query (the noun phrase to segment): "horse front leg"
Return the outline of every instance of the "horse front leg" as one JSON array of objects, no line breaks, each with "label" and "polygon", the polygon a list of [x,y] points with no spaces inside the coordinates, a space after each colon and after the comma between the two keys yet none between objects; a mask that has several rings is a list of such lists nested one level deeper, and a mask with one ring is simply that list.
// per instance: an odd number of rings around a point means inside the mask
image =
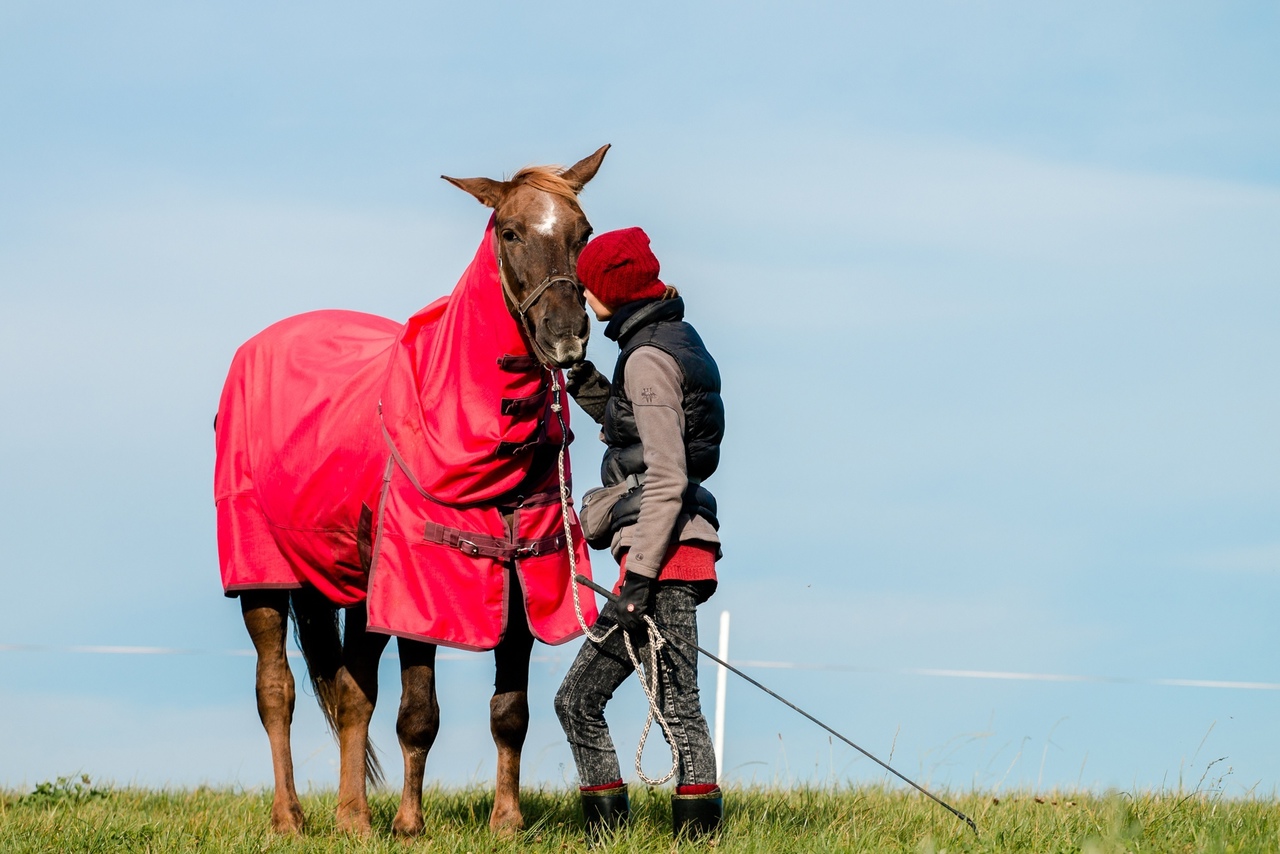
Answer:
[{"label": "horse front leg", "polygon": [[[512,837],[524,828],[519,793],[521,753],[529,726],[528,684],[529,664],[533,641],[524,616],[523,604],[518,595],[513,596],[507,632],[495,650],[496,673],[494,694],[490,702],[491,730],[498,752],[495,800],[490,822],[490,829],[499,836]],[[513,589],[518,591],[518,582],[512,578]]]},{"label": "horse front leg", "polygon": [[274,792],[271,816],[271,827],[275,832],[295,834],[303,832],[304,814],[296,792],[290,737],[291,724],[296,698],[295,684],[286,656],[289,598],[288,590],[255,590],[243,592],[240,597],[243,618],[257,655],[256,680],[256,694],[258,711],[270,742],[274,779]]},{"label": "horse front leg", "polygon": [[336,719],[340,756],[340,773],[336,822],[338,830],[365,835],[371,833],[371,812],[367,800],[366,781],[380,786],[382,779],[382,771],[369,739],[369,726],[377,697],[377,672],[379,659],[388,639],[386,635],[366,632],[367,614],[364,604],[347,609],[343,646],[343,663],[337,674],[337,710]]},{"label": "horse front leg", "polygon": [[402,695],[397,721],[397,731],[404,759],[404,781],[401,802],[393,823],[393,833],[405,836],[415,836],[423,833],[422,793],[426,759],[439,730],[439,705],[436,699],[435,670],[436,645],[399,638],[398,642],[402,683]]}]

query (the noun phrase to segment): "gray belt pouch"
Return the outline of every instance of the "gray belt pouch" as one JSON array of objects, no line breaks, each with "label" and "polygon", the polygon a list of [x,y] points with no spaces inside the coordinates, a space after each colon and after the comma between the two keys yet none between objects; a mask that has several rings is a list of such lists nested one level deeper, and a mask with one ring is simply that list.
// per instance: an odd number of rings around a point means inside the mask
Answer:
[{"label": "gray belt pouch", "polygon": [[582,498],[579,517],[584,536],[591,547],[597,549],[606,549],[610,547],[615,526],[613,520],[615,506],[632,492],[639,494],[642,485],[640,476],[631,475],[616,485],[593,488],[586,492]]},{"label": "gray belt pouch", "polygon": [[[611,548],[613,532],[637,522],[644,490],[645,474],[632,474],[618,484],[594,488],[583,495],[579,516],[584,535],[592,548],[601,550]],[[698,483],[690,481],[684,499],[684,512],[705,517],[718,531],[717,503],[713,495]]]}]

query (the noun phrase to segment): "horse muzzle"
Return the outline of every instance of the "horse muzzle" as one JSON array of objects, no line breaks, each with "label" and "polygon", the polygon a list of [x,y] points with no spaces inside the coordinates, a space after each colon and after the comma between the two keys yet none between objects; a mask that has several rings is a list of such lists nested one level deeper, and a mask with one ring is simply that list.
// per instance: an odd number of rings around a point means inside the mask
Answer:
[{"label": "horse muzzle", "polygon": [[543,349],[552,360],[555,366],[561,368],[566,368],[584,359],[586,348],[586,338],[575,336],[565,336],[556,339],[550,347],[544,345]]}]

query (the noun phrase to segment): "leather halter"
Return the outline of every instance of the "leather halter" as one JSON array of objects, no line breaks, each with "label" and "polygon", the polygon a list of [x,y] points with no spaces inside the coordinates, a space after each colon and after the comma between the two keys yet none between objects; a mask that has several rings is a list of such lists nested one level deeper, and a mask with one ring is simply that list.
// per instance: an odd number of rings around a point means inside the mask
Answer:
[{"label": "leather halter", "polygon": [[[546,291],[554,284],[563,282],[575,287],[581,287],[581,283],[573,276],[548,276],[521,301],[518,301],[505,276],[501,247],[495,248],[499,271],[499,279],[508,301],[515,309],[530,341],[532,348],[543,357],[548,355],[536,338],[536,331],[527,316],[528,311]],[[539,358],[544,365],[549,365],[552,361],[547,358]]]},{"label": "leather halter", "polygon": [[503,285],[508,297],[520,316],[524,318],[527,312],[536,302],[541,295],[552,285],[559,282],[564,282],[578,288],[581,284],[576,278],[567,276],[547,276],[522,302],[516,303],[514,294],[510,289],[504,277],[502,277]]}]

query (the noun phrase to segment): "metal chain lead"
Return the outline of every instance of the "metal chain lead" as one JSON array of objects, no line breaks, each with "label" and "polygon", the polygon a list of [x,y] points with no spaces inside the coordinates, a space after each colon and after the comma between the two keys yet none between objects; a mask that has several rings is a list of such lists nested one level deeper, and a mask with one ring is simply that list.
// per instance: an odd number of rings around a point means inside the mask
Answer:
[{"label": "metal chain lead", "polygon": [[[635,769],[641,780],[651,786],[663,785],[674,777],[679,767],[679,755],[669,726],[659,707],[660,674],[658,652],[666,642],[650,617],[646,616],[650,662],[647,675],[627,633],[623,633],[625,648],[638,677],[649,708],[646,720],[635,756]],[[551,376],[552,401],[551,408],[558,420],[562,436],[557,461],[562,518],[569,560],[571,594],[578,623],[586,638],[599,646],[619,627],[615,624],[597,637],[587,625],[582,612],[577,581],[576,547],[573,540],[570,509],[571,495],[565,472],[565,460],[568,443],[568,429],[564,419],[561,398],[562,389],[557,370],[549,369]],[[672,758],[671,768],[663,777],[656,779],[648,778],[642,767],[642,755],[652,724],[656,720],[659,724],[670,747]]]}]

